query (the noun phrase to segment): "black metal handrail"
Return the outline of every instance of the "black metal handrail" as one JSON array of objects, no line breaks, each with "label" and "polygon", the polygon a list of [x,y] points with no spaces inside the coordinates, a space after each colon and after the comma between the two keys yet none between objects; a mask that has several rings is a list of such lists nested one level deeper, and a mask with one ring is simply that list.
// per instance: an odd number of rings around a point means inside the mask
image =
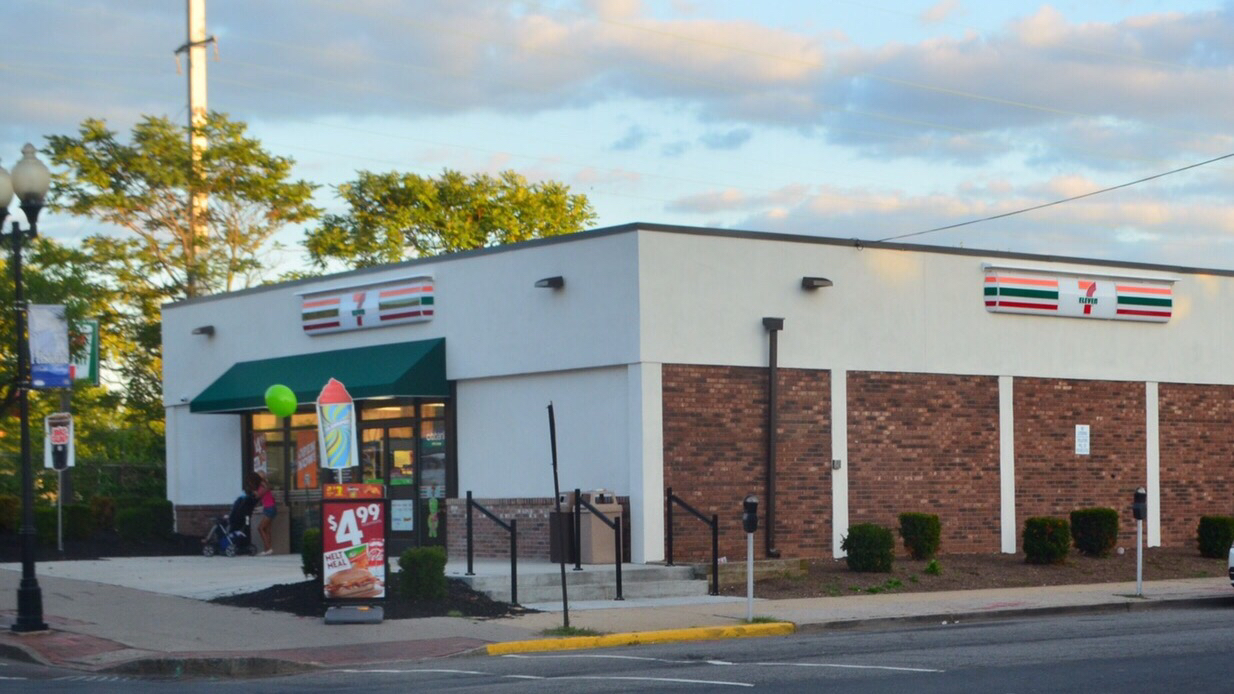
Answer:
[{"label": "black metal handrail", "polygon": [[583,499],[579,489],[574,490],[574,505],[573,509],[575,525],[575,553],[576,563],[575,570],[581,570],[581,507],[585,506],[600,520],[610,528],[614,530],[615,544],[616,600],[624,600],[622,586],[622,575],[623,547],[622,526],[620,513],[615,518],[611,519],[589,502]]},{"label": "black metal handrail", "polygon": [[466,522],[467,576],[475,575],[473,571],[473,520],[472,507],[478,509],[510,534],[511,582],[511,604],[519,605],[517,594],[517,519],[512,519],[507,523],[473,500],[470,489],[466,494]]},{"label": "black metal handrail", "polygon": [[667,529],[666,538],[666,566],[674,566],[673,543],[673,504],[677,503],[711,528],[712,536],[712,566],[711,570],[712,580],[709,594],[714,596],[719,595],[718,556],[718,515],[713,514],[710,520],[675,494],[670,486],[666,491],[666,525]]}]

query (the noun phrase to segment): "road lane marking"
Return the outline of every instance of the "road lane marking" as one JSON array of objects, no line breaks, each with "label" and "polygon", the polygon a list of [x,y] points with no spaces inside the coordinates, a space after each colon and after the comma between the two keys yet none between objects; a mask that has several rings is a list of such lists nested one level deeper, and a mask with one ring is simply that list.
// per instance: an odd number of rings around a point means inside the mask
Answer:
[{"label": "road lane marking", "polygon": [[712,686],[754,687],[753,683],[712,680],[642,676],[607,676],[603,675],[549,676],[517,675],[453,669],[338,669],[333,672],[345,673],[392,674],[462,674],[487,676],[495,678],[545,680],[601,680],[658,682],[680,684],[696,684]]},{"label": "road lane marking", "polygon": [[853,669],[868,669],[898,671],[915,672],[941,673],[946,671],[937,669],[868,665],[837,664],[823,663],[757,662],[748,665],[771,666],[815,667],[830,668]]}]

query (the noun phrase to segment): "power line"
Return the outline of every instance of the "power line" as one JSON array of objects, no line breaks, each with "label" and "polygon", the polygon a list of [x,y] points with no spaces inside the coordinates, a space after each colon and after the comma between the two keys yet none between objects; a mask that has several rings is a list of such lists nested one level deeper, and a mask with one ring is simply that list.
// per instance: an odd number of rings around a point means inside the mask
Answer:
[{"label": "power line", "polygon": [[1125,183],[1054,201],[1030,207],[977,219],[915,232],[880,239],[876,242],[893,241],[989,221],[1021,214],[1081,199],[1124,188],[1203,166],[1234,157],[1234,153],[1229,153],[1217,157]]}]

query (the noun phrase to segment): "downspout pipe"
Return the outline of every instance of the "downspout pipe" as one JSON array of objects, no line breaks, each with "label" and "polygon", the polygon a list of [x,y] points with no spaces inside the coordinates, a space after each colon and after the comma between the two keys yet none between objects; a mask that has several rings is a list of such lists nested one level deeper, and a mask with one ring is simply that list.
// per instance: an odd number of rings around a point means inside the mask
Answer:
[{"label": "downspout pipe", "polygon": [[781,554],[775,543],[776,476],[777,458],[778,403],[778,332],[783,329],[784,319],[780,317],[763,317],[763,324],[769,335],[769,346],[768,389],[767,454],[766,477],[767,481],[765,522],[766,530],[765,552],[768,558],[779,558]]}]

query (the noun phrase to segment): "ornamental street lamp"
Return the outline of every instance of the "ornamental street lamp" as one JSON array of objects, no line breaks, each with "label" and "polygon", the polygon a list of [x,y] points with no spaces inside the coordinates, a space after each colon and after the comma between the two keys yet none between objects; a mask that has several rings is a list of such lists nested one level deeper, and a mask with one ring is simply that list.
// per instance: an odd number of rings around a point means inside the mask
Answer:
[{"label": "ornamental street lamp", "polygon": [[23,157],[14,167],[11,175],[0,166],[0,235],[3,235],[3,224],[8,214],[8,206],[15,193],[28,222],[28,230],[22,231],[17,220],[12,223],[11,234],[15,300],[17,371],[14,385],[17,389],[19,406],[22,497],[22,520],[19,532],[22,572],[17,598],[18,616],[11,630],[18,632],[42,631],[48,628],[43,619],[42,594],[36,578],[34,560],[36,536],[33,502],[33,474],[31,463],[28,392],[30,384],[28,342],[26,338],[26,320],[27,306],[24,300],[22,282],[22,239],[37,237],[37,219],[50,186],[50,174],[47,168],[35,155],[36,149],[28,142],[22,149]]}]

